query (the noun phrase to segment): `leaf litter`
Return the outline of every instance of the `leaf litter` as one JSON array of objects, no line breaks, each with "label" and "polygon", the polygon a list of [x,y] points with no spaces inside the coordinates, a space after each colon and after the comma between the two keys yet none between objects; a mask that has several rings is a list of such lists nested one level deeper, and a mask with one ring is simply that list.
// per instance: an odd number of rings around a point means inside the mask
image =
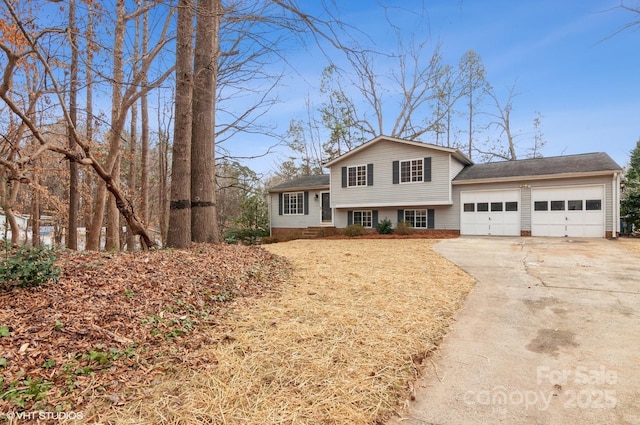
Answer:
[{"label": "leaf litter", "polygon": [[211,361],[206,352],[197,350],[215,339],[220,322],[229,311],[241,308],[246,299],[263,296],[275,290],[286,278],[289,268],[286,262],[261,248],[232,245],[215,246],[200,244],[186,250],[164,250],[130,253],[63,252],[58,262],[62,270],[59,282],[31,288],[17,288],[0,292],[0,413],[28,411],[83,411],[89,401],[104,400],[111,405],[120,406],[140,397],[141,392],[162,376],[175,370],[196,368]]}]

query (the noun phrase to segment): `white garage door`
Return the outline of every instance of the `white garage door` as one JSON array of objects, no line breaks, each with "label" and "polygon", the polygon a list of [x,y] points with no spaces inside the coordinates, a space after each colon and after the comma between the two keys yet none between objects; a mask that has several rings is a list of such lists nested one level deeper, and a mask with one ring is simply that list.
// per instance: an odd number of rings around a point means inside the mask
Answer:
[{"label": "white garage door", "polygon": [[605,233],[604,214],[604,186],[599,185],[595,186],[564,187],[552,188],[532,188],[532,236],[581,237],[604,237]]},{"label": "white garage door", "polygon": [[461,192],[461,235],[495,235],[520,236],[520,192],[518,188],[509,190],[481,191],[467,191]]}]

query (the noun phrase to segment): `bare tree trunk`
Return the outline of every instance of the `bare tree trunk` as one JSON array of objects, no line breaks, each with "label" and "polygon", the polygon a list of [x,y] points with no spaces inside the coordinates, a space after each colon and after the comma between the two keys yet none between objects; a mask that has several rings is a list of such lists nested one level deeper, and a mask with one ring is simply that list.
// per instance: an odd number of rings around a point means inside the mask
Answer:
[{"label": "bare tree trunk", "polygon": [[[114,64],[112,88],[111,133],[109,137],[109,152],[105,166],[107,173],[112,177],[112,181],[117,183],[120,179],[115,173],[115,165],[119,157],[121,141],[119,131],[123,128],[121,115],[122,91],[121,86],[124,77],[123,62],[124,38],[126,25],[125,18],[125,7],[124,0],[117,0],[117,14],[115,30],[114,55]],[[102,225],[107,197],[107,185],[105,181],[101,181],[98,185],[94,207],[94,211],[90,235],[91,236],[87,243],[87,250],[99,250],[99,239],[100,229]],[[112,216],[112,222],[107,224],[107,238],[109,242],[104,248],[119,250],[119,223],[115,222],[116,218]],[[115,207],[115,200],[111,200],[111,209]]]},{"label": "bare tree trunk", "polygon": [[[149,166],[148,162],[149,156],[149,121],[148,98],[146,93],[141,96],[141,187],[141,219],[146,226],[149,226]],[[142,50],[143,56],[146,56],[148,51],[148,36],[149,30],[148,15],[146,12],[143,17]],[[145,75],[142,80],[142,85],[146,86],[148,82],[145,71]]]},{"label": "bare tree trunk", "polygon": [[158,169],[159,180],[158,187],[159,191],[158,195],[159,203],[159,223],[161,238],[163,246],[166,246],[167,242],[167,234],[169,222],[168,220],[169,208],[169,202],[167,194],[168,184],[168,141],[165,134],[164,136],[161,132],[158,148],[158,157],[159,171]]},{"label": "bare tree trunk", "polygon": [[176,82],[175,105],[175,118],[173,143],[171,189],[170,198],[169,227],[167,237],[167,245],[171,247],[182,248],[189,246],[191,241],[191,182],[191,139],[192,117],[191,105],[193,90],[193,50],[192,46],[193,20],[193,2],[189,0],[180,0],[178,6],[178,19],[176,49]]},{"label": "bare tree trunk", "polygon": [[198,242],[219,243],[220,239],[216,214],[215,183],[215,158],[214,154],[215,134],[215,81],[217,73],[218,43],[219,15],[220,5],[219,0],[199,0],[197,10],[196,41],[194,61],[193,125],[192,130],[191,171],[191,241]]},{"label": "bare tree trunk", "polygon": [[11,244],[18,245],[20,238],[20,230],[12,209],[15,202],[14,193],[17,197],[18,188],[20,183],[16,181],[6,180],[6,170],[2,169],[3,176],[0,180],[0,200],[2,209],[5,215],[5,229],[11,229]]},{"label": "bare tree trunk", "polygon": [[[86,5],[89,9],[87,14],[88,20],[87,30],[85,36],[87,40],[86,65],[85,71],[86,75],[85,79],[86,85],[86,139],[85,143],[89,145],[93,145],[93,106],[92,102],[93,96],[93,74],[92,70],[93,62],[93,12],[90,5]],[[89,239],[91,225],[93,194],[94,186],[93,177],[91,172],[86,171],[84,180],[86,188],[84,192],[84,206],[83,210],[85,231],[85,249],[87,249],[87,243]]]},{"label": "bare tree trunk", "polygon": [[[41,245],[40,236],[40,194],[38,190],[34,187],[32,187],[32,196],[31,213],[32,235],[32,247],[38,247]],[[38,184],[39,177],[35,175],[34,178],[34,182],[37,187]]]},{"label": "bare tree trunk", "polygon": [[[71,47],[70,83],[69,92],[69,114],[71,122],[70,124],[73,128],[77,128],[77,98],[78,76],[78,59],[77,38],[75,20],[75,0],[69,0],[69,35]],[[67,248],[77,251],[77,232],[79,201],[78,167],[77,163],[73,161],[69,161],[69,170],[70,174],[69,187],[68,226],[68,232],[66,244]],[[68,130],[68,145],[71,152],[76,150],[77,143],[74,138],[76,133],[71,129]]]},{"label": "bare tree trunk", "polygon": [[[137,158],[137,123],[138,115],[137,102],[131,106],[130,132],[129,143],[129,165],[127,186],[128,185],[129,196],[133,196],[136,191]],[[135,21],[135,37],[133,49],[134,53],[132,66],[134,75],[137,71],[137,64],[139,60],[139,48],[140,28],[140,16]],[[129,228],[126,234],[127,251],[134,251],[136,244],[135,236]],[[138,8],[140,8],[140,1],[138,1]]]},{"label": "bare tree trunk", "polygon": [[[120,235],[121,231],[120,220],[120,215],[115,198],[109,196],[107,206],[107,222],[105,240],[105,250],[110,251],[121,251]],[[115,187],[120,187],[121,182],[120,178],[121,166],[121,155],[118,154],[114,165],[110,173],[113,179],[113,183]]]},{"label": "bare tree trunk", "polygon": [[[137,114],[137,105],[133,104],[131,110],[131,128],[129,152],[129,166],[127,183],[129,195],[130,196],[136,192],[136,177],[137,171],[136,167],[137,155],[137,136],[136,132]],[[127,235],[126,242],[128,251],[134,251],[136,243],[135,235],[131,231],[127,231]]]}]

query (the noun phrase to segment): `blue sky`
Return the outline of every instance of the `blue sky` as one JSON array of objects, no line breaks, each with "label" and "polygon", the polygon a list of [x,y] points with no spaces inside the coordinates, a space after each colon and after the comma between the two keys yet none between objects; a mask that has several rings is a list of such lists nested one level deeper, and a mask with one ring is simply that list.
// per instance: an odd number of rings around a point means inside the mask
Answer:
[{"label": "blue sky", "polygon": [[[473,49],[482,59],[488,80],[498,93],[505,93],[514,83],[518,94],[513,103],[512,125],[516,130],[530,128],[536,112],[542,113],[542,130],[547,143],[542,153],[547,156],[605,151],[622,166],[627,164],[629,155],[640,135],[640,30],[628,30],[615,34],[624,25],[640,18],[632,13],[615,8],[620,0],[547,0],[529,1],[485,0],[464,1],[460,0],[438,1],[399,0],[386,2],[389,19],[402,27],[406,37],[425,42],[427,53],[439,44],[447,64],[456,65],[464,52]],[[284,132],[291,118],[304,118],[306,97],[313,99],[317,92],[322,70],[329,62],[311,45],[290,53],[297,72],[288,71],[278,95],[281,102],[269,112],[270,119]],[[341,18],[368,35],[377,48],[393,50],[396,43],[386,21],[384,10],[378,2],[371,0],[339,2]],[[249,163],[258,172],[268,172],[278,160],[271,156]],[[233,150],[241,154],[247,147],[236,146]],[[334,60],[340,64],[340,55],[336,52]],[[267,141],[261,147],[252,144],[251,150],[266,146]],[[281,150],[278,159],[287,154]]]}]

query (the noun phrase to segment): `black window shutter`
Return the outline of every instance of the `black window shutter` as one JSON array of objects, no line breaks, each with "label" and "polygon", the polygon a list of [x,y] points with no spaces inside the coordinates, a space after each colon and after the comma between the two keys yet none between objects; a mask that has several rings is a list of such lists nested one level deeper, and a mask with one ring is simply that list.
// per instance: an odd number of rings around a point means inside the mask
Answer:
[{"label": "black window shutter", "polygon": [[310,192],[306,191],[304,193],[304,215],[308,215],[309,213],[309,193]]},{"label": "black window shutter", "polygon": [[283,215],[283,193],[279,193],[278,196],[278,213],[279,215]]},{"label": "black window shutter", "polygon": [[372,164],[367,164],[367,186],[373,186],[373,164],[371,163]]},{"label": "black window shutter", "polygon": [[397,222],[399,223],[404,222],[404,211],[403,209],[399,209],[398,211],[397,209]]},{"label": "black window shutter", "polygon": [[428,209],[427,212],[427,228],[430,229],[434,229],[435,227],[435,210],[433,209]]},{"label": "black window shutter", "polygon": [[372,213],[372,226],[375,227],[378,225],[378,212],[377,210],[373,210]]},{"label": "black window shutter", "polygon": [[392,183],[395,184],[399,184],[399,161],[393,161],[393,166],[392,171],[393,179]]},{"label": "black window shutter", "polygon": [[353,211],[347,211],[347,225],[349,226],[353,224]]},{"label": "black window shutter", "polygon": [[342,170],[342,188],[347,187],[347,167],[342,167],[341,172]]},{"label": "black window shutter", "polygon": [[432,174],[431,157],[425,157],[423,167],[424,179],[422,179],[426,182],[430,182],[432,180],[431,175]]}]

